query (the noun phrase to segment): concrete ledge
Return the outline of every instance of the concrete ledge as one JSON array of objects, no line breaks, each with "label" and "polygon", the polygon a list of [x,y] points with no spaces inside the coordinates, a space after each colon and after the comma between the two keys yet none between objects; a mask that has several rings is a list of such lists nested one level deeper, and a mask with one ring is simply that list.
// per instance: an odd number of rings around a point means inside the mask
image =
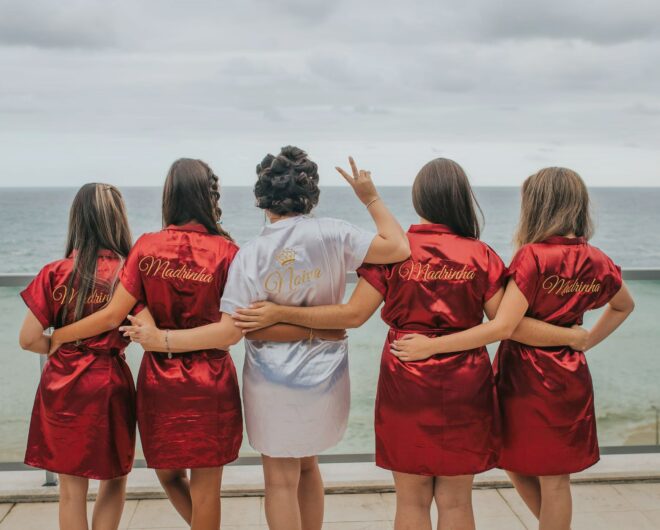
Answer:
[{"label": "concrete ledge", "polygon": [[[660,453],[644,454],[604,455],[599,463],[591,468],[572,477],[573,483],[621,483],[660,482]],[[327,494],[353,493],[386,493],[394,490],[390,472],[376,467],[372,462],[356,462],[352,463],[321,463]],[[46,502],[58,500],[58,486],[43,486],[45,476],[43,471],[0,471],[0,503]],[[263,495],[263,479],[261,465],[238,465],[225,467],[223,481],[223,497],[250,497]],[[129,475],[127,499],[160,499],[166,498],[152,469],[136,469]],[[511,484],[503,471],[497,469],[478,475],[475,479],[475,489],[510,488]],[[90,485],[90,500],[95,497],[98,485],[95,480]]]}]

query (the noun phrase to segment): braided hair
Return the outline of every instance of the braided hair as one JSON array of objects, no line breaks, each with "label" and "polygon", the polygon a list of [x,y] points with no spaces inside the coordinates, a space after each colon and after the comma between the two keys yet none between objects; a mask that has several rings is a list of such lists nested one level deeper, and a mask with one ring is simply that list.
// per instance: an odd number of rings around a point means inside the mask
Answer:
[{"label": "braided hair", "polygon": [[282,148],[277,157],[269,153],[256,168],[257,180],[254,189],[257,206],[262,209],[266,209],[278,215],[297,214],[307,214],[317,205],[320,193],[318,185],[318,165],[309,159],[307,153],[298,147],[287,146]]},{"label": "braided hair", "polygon": [[203,225],[209,233],[219,235],[231,240],[230,236],[220,225],[222,211],[219,205],[220,194],[219,187],[219,179],[208,164],[200,160],[186,158],[182,158],[175,161],[170,168],[167,175],[163,192],[163,205],[162,210],[164,226],[173,225],[182,225],[194,220]]}]

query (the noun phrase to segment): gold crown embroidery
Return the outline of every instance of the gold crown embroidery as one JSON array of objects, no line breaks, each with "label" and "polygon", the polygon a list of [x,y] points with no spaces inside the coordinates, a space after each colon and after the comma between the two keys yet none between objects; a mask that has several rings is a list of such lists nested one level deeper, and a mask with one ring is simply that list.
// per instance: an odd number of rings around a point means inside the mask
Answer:
[{"label": "gold crown embroidery", "polygon": [[291,263],[295,262],[296,256],[295,250],[289,248],[285,248],[279,252],[276,256],[277,261],[279,262],[281,266],[284,266]]}]

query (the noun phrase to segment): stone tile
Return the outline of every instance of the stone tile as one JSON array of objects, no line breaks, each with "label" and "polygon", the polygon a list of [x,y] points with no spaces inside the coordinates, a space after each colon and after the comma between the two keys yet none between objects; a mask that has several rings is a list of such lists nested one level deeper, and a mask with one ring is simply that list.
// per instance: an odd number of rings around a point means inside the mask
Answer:
[{"label": "stone tile", "polygon": [[186,528],[186,523],[176,511],[168,500],[140,500],[129,523],[129,529],[172,528]]},{"label": "stone tile", "polygon": [[13,504],[9,503],[2,503],[4,504],[0,504],[0,522],[2,521],[10,510],[12,508]]},{"label": "stone tile", "polygon": [[323,523],[323,530],[388,530],[393,527],[391,521],[377,521],[373,522],[363,521],[355,521],[349,522],[343,521],[345,522]]},{"label": "stone tile", "polygon": [[354,522],[385,521],[393,519],[394,507],[382,494],[362,494],[358,495],[350,494],[343,495],[327,495],[325,499],[325,521],[329,523],[338,522]]},{"label": "stone tile", "polygon": [[475,513],[475,517],[481,517],[483,520],[491,517],[504,517],[512,515],[514,514],[502,496],[501,497],[497,490],[473,490],[473,508]]},{"label": "stone tile", "polygon": [[234,498],[222,498],[222,526],[229,525],[266,525],[265,516],[263,512],[263,503],[261,497],[238,497]]},{"label": "stone tile", "polygon": [[623,511],[609,512],[603,511],[601,512],[590,512],[574,513],[571,528],[573,530],[619,530],[623,529],[646,530],[656,530],[659,528],[639,511]]},{"label": "stone tile", "polygon": [[[120,530],[129,529],[129,523],[138,505],[138,501],[133,500],[129,501],[126,501],[122,515],[119,528]],[[88,521],[91,528],[94,503],[89,501],[87,504],[87,509]]]},{"label": "stone tile", "polygon": [[503,488],[498,490],[499,495],[505,500],[510,509],[525,528],[532,530],[538,529],[538,522],[534,515],[531,512],[514,488]]},{"label": "stone tile", "polygon": [[507,516],[494,516],[485,518],[477,516],[475,517],[476,521],[476,527],[480,530],[526,530],[526,528],[518,518],[512,513]]},{"label": "stone tile", "polygon": [[612,485],[576,485],[572,486],[573,508],[574,513],[584,513],[604,511],[610,512],[631,510],[635,507]]},{"label": "stone tile", "polygon": [[636,509],[641,510],[653,510],[660,509],[660,483],[640,483],[636,484],[621,484],[612,486]]},{"label": "stone tile", "polygon": [[642,513],[651,523],[655,525],[654,528],[656,528],[660,529],[660,507],[659,509],[643,511]]},{"label": "stone tile", "polygon": [[12,510],[7,515],[0,525],[0,530],[58,530],[58,503],[49,502],[51,503],[22,503],[16,504]]}]

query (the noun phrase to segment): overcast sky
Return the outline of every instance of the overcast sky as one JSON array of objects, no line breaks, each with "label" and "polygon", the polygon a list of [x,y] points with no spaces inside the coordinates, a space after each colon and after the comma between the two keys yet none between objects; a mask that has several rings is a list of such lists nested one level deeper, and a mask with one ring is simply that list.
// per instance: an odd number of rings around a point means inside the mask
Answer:
[{"label": "overcast sky", "polygon": [[301,146],[320,164],[322,184],[342,184],[331,168],[352,154],[383,184],[410,184],[420,166],[441,155],[461,162],[477,185],[516,185],[535,170],[548,165],[566,165],[579,171],[590,185],[660,185],[660,3],[656,0],[441,0],[260,0],[188,1],[0,0],[0,186],[78,185],[94,179],[122,185],[160,185],[169,164],[180,156],[203,158],[211,164],[226,185],[253,184],[254,167],[264,154],[289,143]]}]

